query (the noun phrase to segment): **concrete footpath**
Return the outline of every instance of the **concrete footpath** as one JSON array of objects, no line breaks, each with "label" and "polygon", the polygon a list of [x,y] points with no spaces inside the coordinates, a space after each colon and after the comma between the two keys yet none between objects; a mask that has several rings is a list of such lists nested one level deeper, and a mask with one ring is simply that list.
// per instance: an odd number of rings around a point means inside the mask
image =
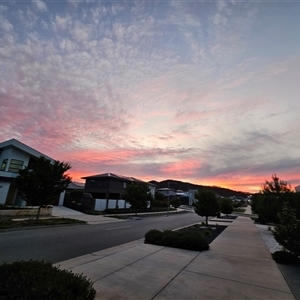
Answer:
[{"label": "concrete footpath", "polygon": [[82,273],[93,281],[97,294],[96,299],[265,299],[278,299],[282,300],[295,299],[290,289],[273,259],[258,230],[251,219],[247,217],[240,216],[231,223],[210,245],[210,250],[202,252],[192,251],[145,244],[143,239],[55,264],[61,268],[71,270],[75,273]]}]

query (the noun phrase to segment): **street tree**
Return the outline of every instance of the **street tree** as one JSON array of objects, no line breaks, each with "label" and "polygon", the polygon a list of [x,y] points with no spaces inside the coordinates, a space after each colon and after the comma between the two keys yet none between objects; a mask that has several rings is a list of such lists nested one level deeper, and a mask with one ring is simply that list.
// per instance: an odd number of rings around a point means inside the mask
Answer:
[{"label": "street tree", "polygon": [[19,174],[17,178],[17,185],[20,193],[25,201],[29,204],[34,206],[38,206],[38,212],[36,217],[36,221],[39,219],[40,211],[42,207],[48,204],[53,200],[57,198],[67,187],[71,183],[71,178],[66,172],[71,168],[70,164],[58,161],[53,162],[43,156],[42,156],[37,159],[33,168],[26,167],[20,171],[19,169]]},{"label": "street tree", "polygon": [[180,197],[176,197],[171,201],[171,205],[176,209],[177,212],[177,208],[180,207],[181,203],[180,199],[178,198]]},{"label": "street tree", "polygon": [[231,200],[226,198],[220,201],[220,209],[221,213],[226,214],[226,216],[227,216],[233,212],[233,205]]},{"label": "street tree", "polygon": [[290,193],[292,192],[291,185],[286,181],[280,180],[275,173],[272,176],[272,181],[267,181],[267,179],[263,185],[262,192],[264,194],[273,194],[278,195],[284,193]]},{"label": "street tree", "polygon": [[276,174],[272,174],[272,181],[265,181],[259,194],[253,195],[252,200],[252,208],[254,212],[257,212],[259,219],[260,223],[279,223],[278,214],[282,209],[284,201],[291,203],[294,201],[295,195],[289,183],[283,180],[280,180]]},{"label": "street tree", "polygon": [[195,195],[196,200],[193,204],[195,212],[199,215],[202,216],[206,217],[206,226],[208,226],[208,217],[211,216],[216,216],[218,211],[219,211],[219,204],[216,196],[213,192],[206,190],[198,190],[198,191]]},{"label": "street tree", "polygon": [[151,201],[152,199],[148,185],[145,183],[135,182],[133,182],[127,186],[126,191],[125,200],[130,203],[132,209],[135,213],[137,216],[137,211],[141,209],[141,208],[146,209],[147,207],[148,201]]}]

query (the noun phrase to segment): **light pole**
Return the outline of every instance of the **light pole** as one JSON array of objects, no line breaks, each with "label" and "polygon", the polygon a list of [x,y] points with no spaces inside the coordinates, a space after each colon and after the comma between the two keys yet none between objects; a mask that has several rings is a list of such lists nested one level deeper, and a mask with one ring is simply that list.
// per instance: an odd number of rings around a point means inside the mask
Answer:
[{"label": "light pole", "polygon": [[169,216],[169,204],[170,192],[169,183],[169,179],[168,182],[168,199],[167,212],[167,216]]}]

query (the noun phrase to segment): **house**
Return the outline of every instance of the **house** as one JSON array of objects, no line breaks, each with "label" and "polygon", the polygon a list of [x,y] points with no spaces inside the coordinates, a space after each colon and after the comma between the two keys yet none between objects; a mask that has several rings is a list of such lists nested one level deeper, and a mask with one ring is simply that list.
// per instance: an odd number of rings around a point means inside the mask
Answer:
[{"label": "house", "polygon": [[298,193],[300,192],[300,185],[296,186],[295,187],[295,192]]},{"label": "house", "polygon": [[157,192],[162,194],[166,197],[176,197],[177,195],[176,190],[169,188],[160,188],[156,190]]},{"label": "house", "polygon": [[34,149],[26,145],[15,139],[11,139],[0,143],[0,204],[5,205],[13,205],[24,206],[25,202],[22,200],[21,196],[18,192],[16,184],[16,178],[18,175],[18,171],[26,167],[34,166],[36,160],[41,156],[43,156],[52,161],[54,161],[53,159]]},{"label": "house", "polygon": [[58,205],[61,206],[63,205],[70,208],[73,208],[71,193],[74,191],[83,191],[84,189],[84,183],[83,183],[72,181],[67,187],[67,189],[63,192],[62,192],[60,196]]},{"label": "house", "polygon": [[[117,175],[112,173],[105,173],[103,174],[93,175],[81,178],[86,180],[84,190],[85,193],[91,194],[93,198],[100,200],[105,200],[105,207],[104,209],[121,207],[119,208],[125,208],[126,206],[123,207],[123,202],[125,206],[127,204],[122,199],[126,193],[126,188],[129,184],[133,182],[142,183],[147,183],[151,194],[154,198],[155,190],[155,185],[141,180],[133,177],[129,177],[121,175]],[[103,207],[97,209],[97,202],[96,204],[95,210],[103,210]]]}]

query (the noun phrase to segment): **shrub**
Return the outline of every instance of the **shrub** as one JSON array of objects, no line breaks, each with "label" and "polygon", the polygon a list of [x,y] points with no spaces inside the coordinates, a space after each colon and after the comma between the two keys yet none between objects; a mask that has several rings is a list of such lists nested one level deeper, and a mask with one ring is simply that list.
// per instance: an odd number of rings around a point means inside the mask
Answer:
[{"label": "shrub", "polygon": [[[192,230],[185,231],[173,231],[169,230],[161,231],[153,229],[146,233],[145,238],[145,243],[150,243],[152,244],[183,249],[199,251],[208,250],[209,246],[206,240],[204,235],[201,231],[196,229]],[[210,235],[210,230],[206,232]]]},{"label": "shrub", "polygon": [[74,274],[70,271],[62,270],[54,266],[49,262],[29,260],[31,261],[17,261],[10,264],[5,263],[0,266],[0,298],[8,300],[20,299],[27,300],[35,299],[52,300],[68,300],[79,299],[90,300],[94,299],[96,292],[92,286],[92,282],[81,274]]},{"label": "shrub", "polygon": [[296,216],[296,212],[289,203],[284,203],[282,211],[278,215],[279,221],[280,219],[280,224],[278,224],[274,227],[273,234],[276,240],[279,244],[283,246],[283,248],[288,250],[293,253],[297,256],[300,256],[300,220],[297,220]]},{"label": "shrub", "polygon": [[168,206],[167,203],[161,200],[153,199],[152,202],[152,207],[166,207]]},{"label": "shrub", "polygon": [[145,243],[147,243],[159,245],[160,242],[162,238],[163,234],[162,232],[156,229],[153,229],[149,231],[145,234]]},{"label": "shrub", "polygon": [[277,251],[272,254],[273,259],[278,263],[293,265],[300,265],[300,261],[298,257],[295,255],[289,252],[285,251]]}]

